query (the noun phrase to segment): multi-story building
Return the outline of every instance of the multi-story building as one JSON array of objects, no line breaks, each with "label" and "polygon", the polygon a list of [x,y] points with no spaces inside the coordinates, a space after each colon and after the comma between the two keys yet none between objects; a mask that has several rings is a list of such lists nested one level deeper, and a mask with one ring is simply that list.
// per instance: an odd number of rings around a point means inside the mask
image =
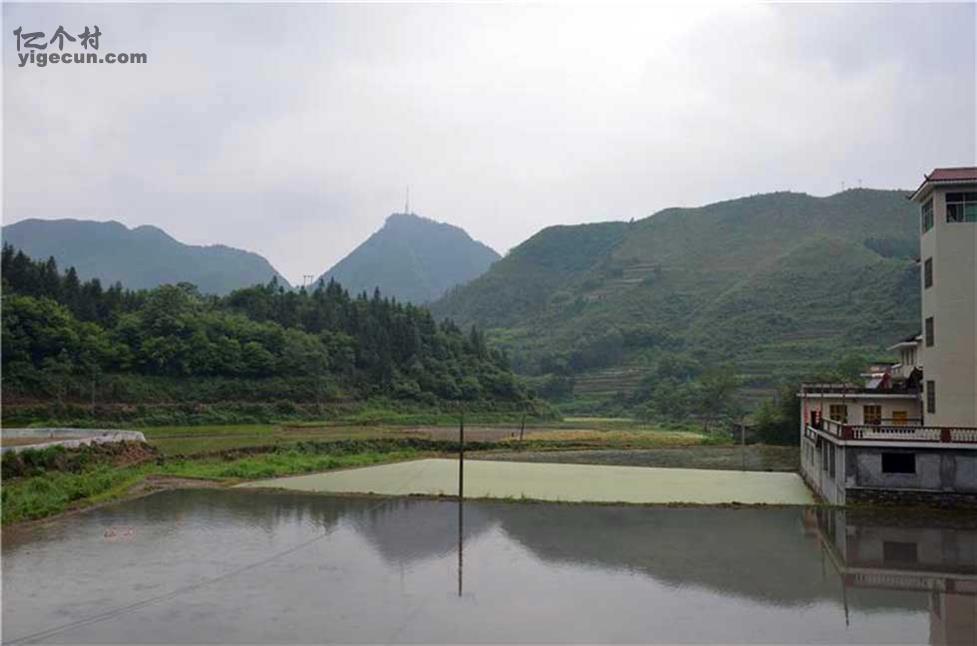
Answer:
[{"label": "multi-story building", "polygon": [[977,505],[977,288],[977,168],[934,169],[910,198],[920,205],[920,250],[922,307],[921,332],[890,347],[901,355],[899,364],[872,367],[858,384],[805,384],[801,389],[801,475],[825,501],[837,504],[868,501],[921,502]]},{"label": "multi-story building", "polygon": [[938,426],[977,426],[977,310],[977,169],[973,168],[935,169],[911,197],[921,207],[920,261],[922,265],[922,327],[923,331],[922,362],[925,367],[924,393],[926,422]]}]

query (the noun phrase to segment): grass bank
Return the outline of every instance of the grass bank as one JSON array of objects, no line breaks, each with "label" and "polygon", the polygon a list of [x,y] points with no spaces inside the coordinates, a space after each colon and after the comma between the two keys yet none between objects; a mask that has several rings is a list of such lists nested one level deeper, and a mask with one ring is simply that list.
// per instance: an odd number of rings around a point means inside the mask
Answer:
[{"label": "grass bank", "polygon": [[[157,477],[208,479],[227,485],[246,480],[325,471],[411,459],[423,453],[409,444],[376,442],[368,445],[333,443],[282,447],[252,455],[167,459],[147,446],[146,460],[136,464],[125,464],[93,447],[67,451],[59,447],[24,453],[29,463],[28,468],[17,468],[6,455],[3,464],[2,525],[42,518],[72,510],[126,497],[140,484]],[[61,456],[83,457],[72,461],[75,466],[67,466]],[[153,490],[151,485],[140,490]]]}]

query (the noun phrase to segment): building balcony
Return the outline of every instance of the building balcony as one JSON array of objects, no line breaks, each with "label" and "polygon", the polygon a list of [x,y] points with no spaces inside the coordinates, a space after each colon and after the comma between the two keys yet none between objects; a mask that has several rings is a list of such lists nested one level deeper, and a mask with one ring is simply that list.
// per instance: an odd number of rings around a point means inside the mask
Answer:
[{"label": "building balcony", "polygon": [[853,425],[830,419],[821,419],[816,421],[809,421],[807,427],[809,433],[820,432],[835,439],[845,442],[886,442],[927,443],[937,445],[957,444],[977,446],[977,427],[945,427],[904,424]]},{"label": "building balcony", "polygon": [[812,384],[803,384],[799,395],[803,397],[814,395],[829,395],[841,397],[863,395],[873,395],[878,396],[895,395],[909,397],[919,397],[920,391],[918,387],[904,382],[899,382],[888,388],[874,388],[838,383]]}]

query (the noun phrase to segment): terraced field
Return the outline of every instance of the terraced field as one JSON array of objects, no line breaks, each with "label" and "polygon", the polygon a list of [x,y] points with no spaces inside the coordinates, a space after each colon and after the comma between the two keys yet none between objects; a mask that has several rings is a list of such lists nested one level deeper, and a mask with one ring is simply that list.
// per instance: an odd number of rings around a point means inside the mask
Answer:
[{"label": "terraced field", "polygon": [[635,366],[622,366],[581,374],[576,377],[573,396],[592,397],[611,397],[621,393],[630,394],[637,388],[644,374],[642,368]]}]

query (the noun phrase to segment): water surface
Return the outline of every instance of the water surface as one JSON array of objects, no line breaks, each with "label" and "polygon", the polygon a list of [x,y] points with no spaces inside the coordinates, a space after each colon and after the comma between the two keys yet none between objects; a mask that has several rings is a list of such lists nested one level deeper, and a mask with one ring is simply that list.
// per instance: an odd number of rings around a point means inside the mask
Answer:
[{"label": "water surface", "polygon": [[71,516],[31,530],[5,534],[3,546],[3,639],[66,643],[447,642],[613,642],[972,643],[977,623],[977,530],[955,521],[893,517],[860,517],[849,513],[799,508],[763,509],[665,508],[473,502],[402,499],[340,498],[293,492],[210,490],[167,492]]}]

